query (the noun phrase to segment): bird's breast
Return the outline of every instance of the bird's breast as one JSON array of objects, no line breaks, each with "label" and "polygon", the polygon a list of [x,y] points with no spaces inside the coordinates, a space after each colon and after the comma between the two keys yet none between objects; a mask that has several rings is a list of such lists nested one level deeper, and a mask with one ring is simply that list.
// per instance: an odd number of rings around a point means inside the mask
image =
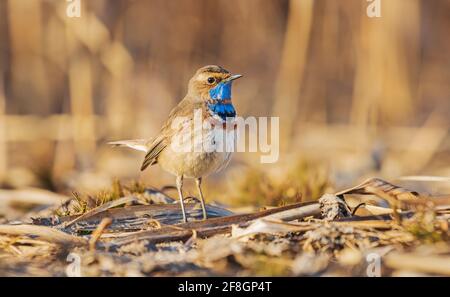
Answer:
[{"label": "bird's breast", "polygon": [[164,151],[158,161],[163,168],[176,175],[182,175],[186,177],[203,177],[222,169],[229,163],[232,154],[235,150],[236,140],[236,130],[227,124],[224,129],[223,123],[215,122],[215,125],[208,125],[197,127],[193,124],[187,125],[171,138],[173,142],[179,142],[175,144],[173,143],[169,149]]},{"label": "bird's breast", "polygon": [[234,107],[232,103],[230,102],[223,102],[219,101],[211,104],[208,104],[208,108],[211,115],[219,118],[225,121],[231,118],[231,119],[236,117],[236,112]]}]

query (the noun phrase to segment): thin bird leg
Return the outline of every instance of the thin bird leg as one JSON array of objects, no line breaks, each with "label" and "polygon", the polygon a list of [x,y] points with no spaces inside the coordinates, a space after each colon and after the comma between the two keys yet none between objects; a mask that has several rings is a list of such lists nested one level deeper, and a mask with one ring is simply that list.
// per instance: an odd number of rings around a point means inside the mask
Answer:
[{"label": "thin bird leg", "polygon": [[202,209],[203,215],[203,219],[205,220],[207,219],[207,215],[206,208],[202,191],[201,187],[202,179],[203,178],[197,178],[196,181],[197,189],[200,197]]},{"label": "thin bird leg", "polygon": [[185,209],[184,204],[184,200],[182,191],[183,181],[183,176],[177,176],[176,180],[176,184],[178,192],[180,202],[183,218],[183,222],[186,223],[187,221]]}]

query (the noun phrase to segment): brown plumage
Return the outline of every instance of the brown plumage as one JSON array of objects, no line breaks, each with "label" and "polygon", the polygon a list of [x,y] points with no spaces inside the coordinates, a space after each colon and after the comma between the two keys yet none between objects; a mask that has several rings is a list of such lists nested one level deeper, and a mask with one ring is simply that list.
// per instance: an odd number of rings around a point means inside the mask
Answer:
[{"label": "brown plumage", "polygon": [[[232,153],[215,150],[211,152],[198,152],[194,150],[186,152],[181,152],[173,149],[171,145],[176,136],[183,135],[191,133],[189,128],[194,120],[194,111],[201,110],[203,118],[219,123],[225,127],[227,121],[215,114],[215,110],[210,108],[215,104],[232,109],[231,98],[211,98],[211,90],[226,85],[231,93],[231,81],[240,77],[240,75],[233,76],[226,70],[220,66],[210,65],[199,69],[189,81],[187,94],[172,111],[157,136],[150,140],[136,140],[112,142],[113,146],[125,146],[147,152],[141,167],[142,172],[149,166],[159,163],[161,167],[177,177],[177,185],[185,222],[186,220],[183,203],[182,187],[183,177],[195,178],[202,204],[204,218],[206,218],[206,211],[200,185],[202,177],[221,169],[229,162]],[[214,129],[204,130],[205,136],[202,141],[207,141],[206,145],[215,145],[217,136]],[[183,124],[174,126],[173,122],[178,119],[185,119]],[[234,135],[226,134],[226,138],[231,142],[235,141]]]}]

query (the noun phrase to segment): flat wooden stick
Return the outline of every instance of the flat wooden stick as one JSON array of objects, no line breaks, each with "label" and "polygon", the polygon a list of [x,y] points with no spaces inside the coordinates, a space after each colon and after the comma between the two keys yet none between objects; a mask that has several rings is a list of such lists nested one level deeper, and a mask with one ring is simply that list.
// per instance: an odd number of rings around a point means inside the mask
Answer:
[{"label": "flat wooden stick", "polygon": [[[260,218],[266,217],[271,219],[286,220],[298,219],[298,218],[320,214],[320,210],[317,202],[310,202],[306,203],[299,203],[262,211],[256,213],[236,215],[218,218],[209,219],[204,221],[197,221],[176,225],[177,228],[174,230],[173,226],[163,226],[161,229],[136,232],[132,235],[123,237],[112,242],[112,244],[119,245],[127,244],[139,240],[147,240],[152,243],[157,243],[171,241],[184,241],[189,239],[193,234],[192,230],[196,231],[198,237],[203,238],[212,236],[218,234],[225,234],[231,232],[231,226],[236,224],[247,223]],[[276,216],[271,216],[276,214]]]}]

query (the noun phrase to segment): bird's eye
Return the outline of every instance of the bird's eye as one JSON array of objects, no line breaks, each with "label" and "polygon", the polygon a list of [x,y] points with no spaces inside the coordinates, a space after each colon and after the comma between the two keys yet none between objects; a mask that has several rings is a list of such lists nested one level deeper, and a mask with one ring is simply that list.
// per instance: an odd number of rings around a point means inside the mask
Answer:
[{"label": "bird's eye", "polygon": [[210,84],[214,84],[216,81],[217,80],[213,77],[209,77],[207,80],[208,83]]}]

